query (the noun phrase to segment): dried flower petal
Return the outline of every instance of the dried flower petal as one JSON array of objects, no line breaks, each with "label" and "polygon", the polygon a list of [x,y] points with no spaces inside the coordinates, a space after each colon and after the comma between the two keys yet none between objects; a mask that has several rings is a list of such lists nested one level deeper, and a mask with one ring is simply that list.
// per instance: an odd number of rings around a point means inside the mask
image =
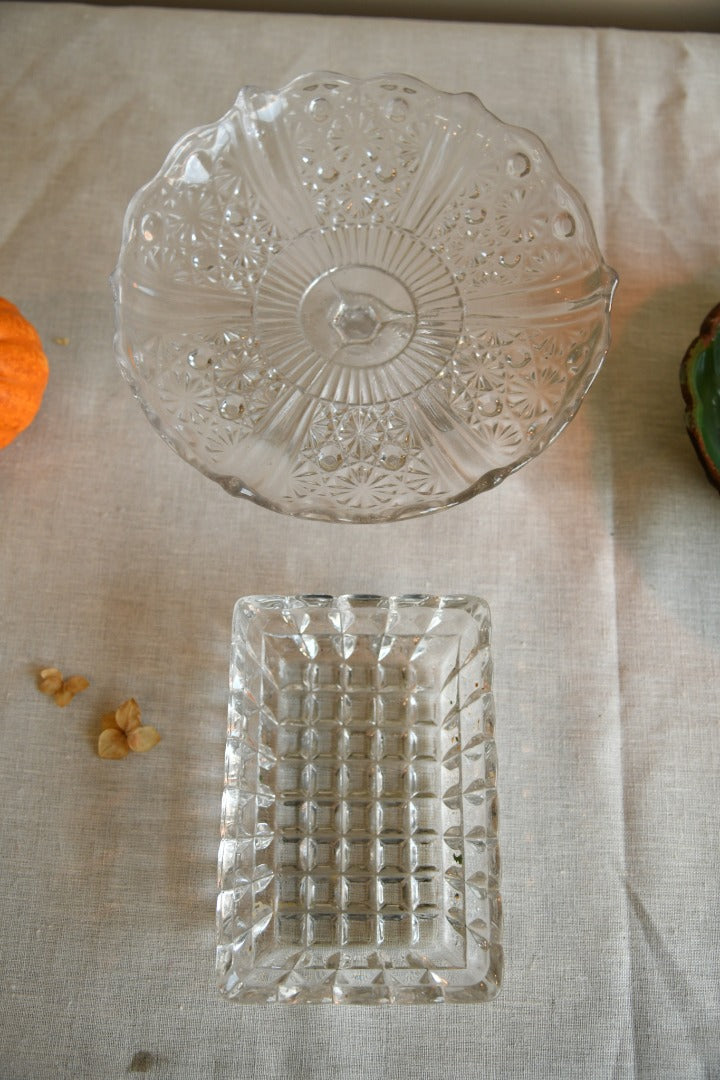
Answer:
[{"label": "dried flower petal", "polygon": [[127,735],[127,742],[131,750],[139,753],[148,751],[154,747],[161,740],[161,736],[153,726],[149,725],[140,725]]},{"label": "dried flower petal", "polygon": [[74,696],[87,688],[90,684],[84,676],[74,675],[64,680],[59,669],[52,667],[40,670],[39,688],[43,693],[53,696],[57,705],[61,707],[67,706]]},{"label": "dried flower petal", "polygon": [[60,707],[66,707],[75,695],[63,685],[63,687],[53,694],[55,703]]},{"label": "dried flower petal", "polygon": [[79,693],[88,688],[89,682],[84,676],[74,675],[65,680],[63,684],[63,689],[67,690],[73,695]]},{"label": "dried flower petal", "polygon": [[126,736],[116,728],[102,730],[98,740],[98,753],[101,758],[118,760],[126,757],[129,752],[128,742]]},{"label": "dried flower petal", "polygon": [[62,686],[63,681],[61,672],[56,668],[46,668],[40,671],[40,675],[39,688],[42,693],[49,695],[55,694]]},{"label": "dried flower petal", "polygon": [[141,713],[138,703],[133,697],[126,701],[116,710],[115,717],[115,721],[118,728],[125,733],[129,733],[139,727],[141,723],[140,717]]},{"label": "dried flower petal", "polygon": [[104,715],[101,720],[101,730],[110,730],[108,729],[120,730],[117,725],[115,712],[111,712]]}]

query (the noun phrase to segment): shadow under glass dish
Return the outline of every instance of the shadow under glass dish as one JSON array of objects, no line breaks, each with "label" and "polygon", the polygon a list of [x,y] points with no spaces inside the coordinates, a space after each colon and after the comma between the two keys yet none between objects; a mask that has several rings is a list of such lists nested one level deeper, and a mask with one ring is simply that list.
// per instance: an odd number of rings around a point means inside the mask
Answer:
[{"label": "shadow under glass dish", "polygon": [[273,92],[247,87],[219,122],[189,132],[172,150],[158,175],[137,193],[128,208],[113,287],[116,301],[116,356],[152,424],[179,454],[229,491],[290,515],[350,522],[388,521],[448,507],[491,487],[543,450],[572,418],[608,350],[610,308],[616,277],[602,260],[587,211],[575,190],[562,179],[543,144],[532,133],[500,123],[472,94],[444,94],[406,75],[385,75],[363,80],[316,72]]}]

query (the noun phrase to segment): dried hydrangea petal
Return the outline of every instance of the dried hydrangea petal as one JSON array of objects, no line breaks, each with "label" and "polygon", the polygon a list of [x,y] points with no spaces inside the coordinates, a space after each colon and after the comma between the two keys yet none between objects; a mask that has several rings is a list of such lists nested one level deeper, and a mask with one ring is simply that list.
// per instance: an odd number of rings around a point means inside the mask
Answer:
[{"label": "dried hydrangea petal", "polygon": [[119,730],[116,720],[115,711],[104,714],[101,720],[101,729],[102,731],[110,729]]},{"label": "dried hydrangea petal", "polygon": [[141,723],[140,717],[142,712],[135,698],[131,698],[126,701],[116,710],[115,717],[115,721],[118,728],[125,733],[129,733],[139,727]]},{"label": "dried hydrangea petal", "polygon": [[59,669],[55,667],[47,667],[40,670],[40,677],[43,678],[55,675],[62,677]]},{"label": "dried hydrangea petal", "polygon": [[160,741],[161,737],[155,728],[149,725],[141,725],[130,732],[127,736],[127,742],[131,750],[140,753],[145,752],[153,748]]},{"label": "dried hydrangea petal", "polygon": [[39,688],[42,693],[49,695],[53,695],[61,689],[63,680],[61,672],[56,668],[51,667],[40,670],[40,675]]},{"label": "dried hydrangea petal", "polygon": [[98,740],[98,753],[101,758],[118,760],[126,757],[129,752],[128,742],[124,733],[116,728],[109,728],[102,731]]},{"label": "dried hydrangea petal", "polygon": [[63,707],[67,706],[74,696],[73,692],[63,685],[53,696],[55,702],[59,707]]},{"label": "dried hydrangea petal", "polygon": [[63,684],[63,689],[67,690],[73,695],[81,692],[90,686],[88,679],[80,675],[74,675],[65,680]]}]

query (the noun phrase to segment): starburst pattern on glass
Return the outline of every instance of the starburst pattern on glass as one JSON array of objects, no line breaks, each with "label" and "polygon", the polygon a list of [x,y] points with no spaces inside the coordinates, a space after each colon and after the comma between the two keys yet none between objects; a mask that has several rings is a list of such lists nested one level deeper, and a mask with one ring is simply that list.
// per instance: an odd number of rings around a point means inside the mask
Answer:
[{"label": "starburst pattern on glass", "polygon": [[239,1002],[327,1002],[357,1004],[461,1003],[490,1000],[499,990],[502,966],[495,746],[488,608],[477,597],[275,597],[242,598],[235,608],[219,872],[217,973],[222,993]]},{"label": "starburst pattern on glass", "polygon": [[[544,449],[572,418],[606,354],[615,274],[603,262],[586,208],[535,135],[499,122],[472,94],[444,94],[404,75],[355,80],[323,72],[299,78],[277,92],[246,88],[219,122],[188,133],[172,150],[159,174],[136,194],[128,209],[118,267],[114,274],[118,362],[155,428],[182,456],[229,491],[288,514],[342,521],[380,521],[407,517],[452,505],[493,486]],[[339,436],[347,424],[374,428],[378,445]]]}]

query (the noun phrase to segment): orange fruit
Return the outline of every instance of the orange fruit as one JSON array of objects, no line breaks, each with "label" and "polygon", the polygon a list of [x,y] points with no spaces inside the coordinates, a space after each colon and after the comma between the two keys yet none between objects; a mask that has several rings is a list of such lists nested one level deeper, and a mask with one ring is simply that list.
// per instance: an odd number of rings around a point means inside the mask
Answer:
[{"label": "orange fruit", "polygon": [[34,419],[39,409],[48,378],[49,368],[39,335],[31,323],[27,321],[15,305],[0,296],[0,449],[12,442]]}]

